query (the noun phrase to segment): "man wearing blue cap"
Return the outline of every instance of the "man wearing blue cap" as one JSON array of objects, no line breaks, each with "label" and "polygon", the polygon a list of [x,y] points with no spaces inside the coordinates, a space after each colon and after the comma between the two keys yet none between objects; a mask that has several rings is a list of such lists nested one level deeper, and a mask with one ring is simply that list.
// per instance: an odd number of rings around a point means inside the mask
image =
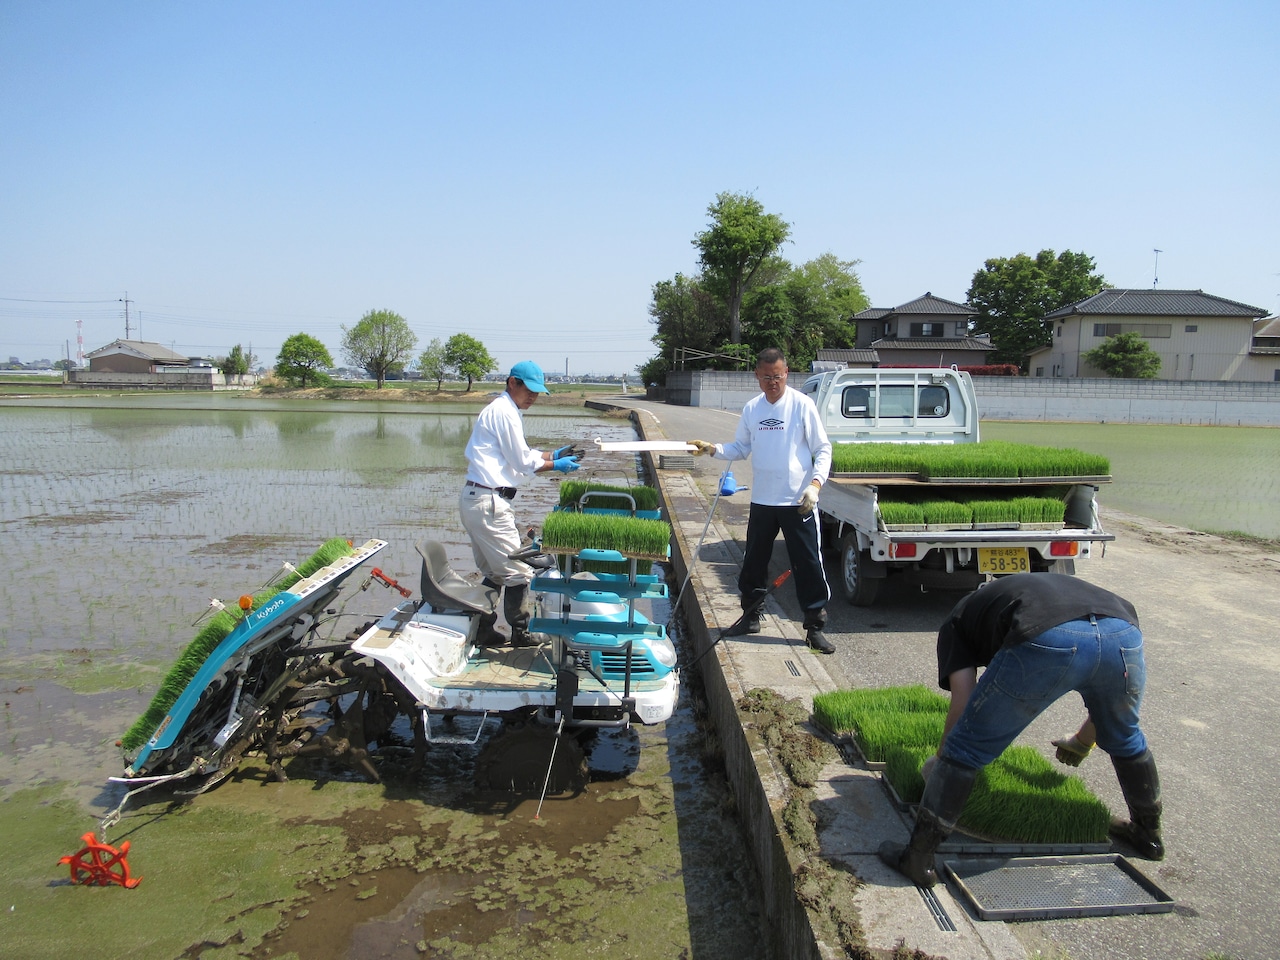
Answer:
[{"label": "man wearing blue cap", "polygon": [[[460,499],[461,521],[471,540],[475,562],[488,587],[504,590],[504,613],[511,630],[511,646],[532,645],[528,629],[531,613],[526,602],[533,569],[510,556],[522,547],[512,504],[520,478],[554,469],[566,474],[580,467],[570,445],[551,452],[531,449],[524,438],[522,412],[533,405],[539,394],[548,393],[540,366],[528,360],[514,364],[508,375],[505,391],[485,407],[478,417],[466,447],[468,467]],[[481,618],[477,643],[486,647],[505,644],[508,638],[495,628],[497,612]]]}]

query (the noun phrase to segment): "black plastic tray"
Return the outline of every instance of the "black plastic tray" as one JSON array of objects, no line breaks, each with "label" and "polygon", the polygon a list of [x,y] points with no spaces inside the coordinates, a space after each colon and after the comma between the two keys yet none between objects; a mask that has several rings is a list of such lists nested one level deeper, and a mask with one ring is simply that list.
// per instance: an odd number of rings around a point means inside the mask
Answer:
[{"label": "black plastic tray", "polygon": [[1119,854],[1092,855],[1012,858],[981,858],[943,861],[946,871],[982,920],[1026,920],[1171,912],[1175,901]]}]

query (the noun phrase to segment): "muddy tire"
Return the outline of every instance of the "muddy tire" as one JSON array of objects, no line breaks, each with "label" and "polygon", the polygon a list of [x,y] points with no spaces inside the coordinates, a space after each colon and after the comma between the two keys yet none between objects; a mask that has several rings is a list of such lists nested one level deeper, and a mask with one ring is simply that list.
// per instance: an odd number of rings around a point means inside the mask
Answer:
[{"label": "muddy tire", "polygon": [[871,606],[877,598],[882,578],[869,576],[870,569],[874,563],[868,550],[859,550],[856,533],[850,529],[845,535],[841,544],[841,577],[846,599],[851,605],[860,607]]},{"label": "muddy tire", "polygon": [[581,792],[586,787],[588,772],[585,755],[577,737],[567,730],[557,738],[555,728],[535,723],[521,722],[507,725],[483,747],[476,761],[476,785],[479,789],[505,791],[521,794],[541,795],[545,785],[547,795]]}]

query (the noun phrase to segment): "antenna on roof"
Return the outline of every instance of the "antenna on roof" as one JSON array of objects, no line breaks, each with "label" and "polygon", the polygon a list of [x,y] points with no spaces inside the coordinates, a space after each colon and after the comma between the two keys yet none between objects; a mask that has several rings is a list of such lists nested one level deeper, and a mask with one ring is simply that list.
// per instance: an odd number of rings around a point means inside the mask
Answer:
[{"label": "antenna on roof", "polygon": [[1153,248],[1155,255],[1155,264],[1153,276],[1153,290],[1158,286],[1158,264],[1159,254],[1163,251],[1157,248]]}]

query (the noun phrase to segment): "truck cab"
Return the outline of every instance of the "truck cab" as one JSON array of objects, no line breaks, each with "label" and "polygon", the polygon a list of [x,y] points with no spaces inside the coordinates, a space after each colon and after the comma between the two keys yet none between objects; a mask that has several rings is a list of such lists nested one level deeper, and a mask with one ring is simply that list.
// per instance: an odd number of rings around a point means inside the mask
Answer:
[{"label": "truck cab", "polygon": [[972,380],[969,374],[953,368],[887,368],[833,370],[815,374],[803,383],[801,390],[814,400],[832,443],[849,442],[969,443],[979,441],[978,412]]}]

